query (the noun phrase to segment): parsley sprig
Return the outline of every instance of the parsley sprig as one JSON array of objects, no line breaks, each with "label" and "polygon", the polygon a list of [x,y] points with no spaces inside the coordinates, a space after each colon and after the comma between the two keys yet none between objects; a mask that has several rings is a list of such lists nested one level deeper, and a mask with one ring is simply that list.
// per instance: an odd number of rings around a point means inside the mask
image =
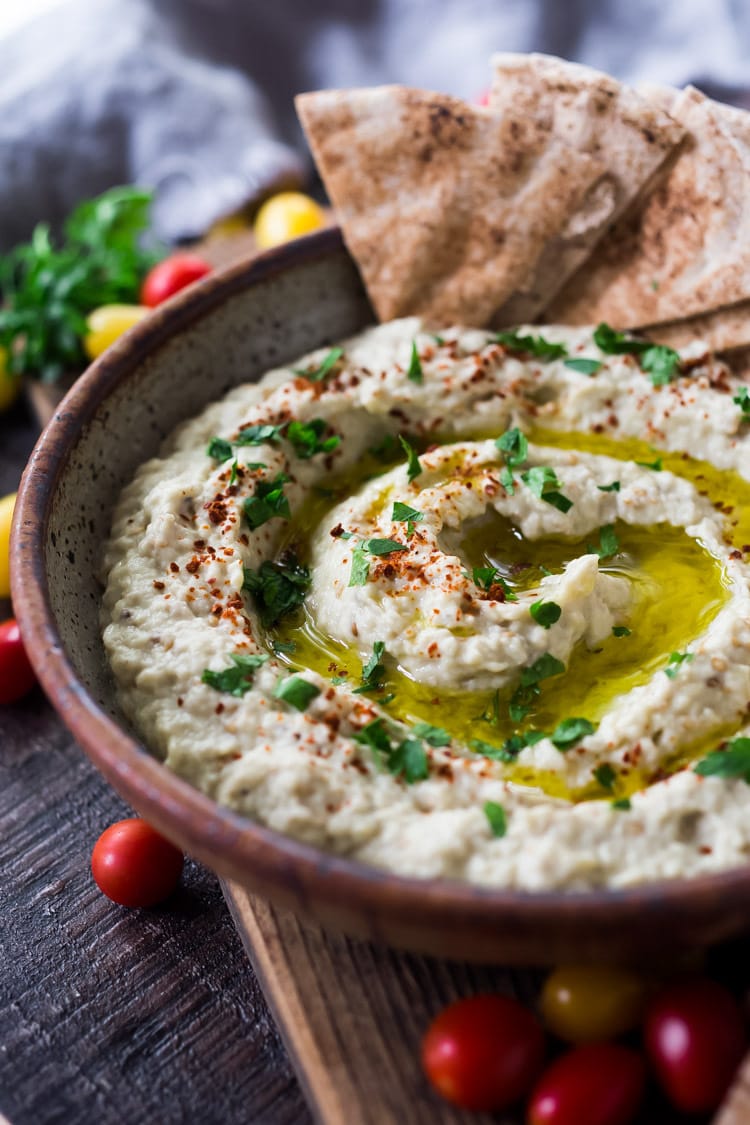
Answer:
[{"label": "parsley sprig", "polygon": [[352,564],[348,586],[364,586],[368,582],[370,562],[367,556],[383,557],[395,552],[400,552],[408,550],[407,546],[389,538],[370,538],[359,543],[352,551]]},{"label": "parsley sprig", "polygon": [[530,355],[540,359],[549,361],[567,356],[567,349],[564,344],[552,342],[540,335],[521,335],[516,329],[497,333],[495,337],[497,343],[501,344],[512,352]]},{"label": "parsley sprig", "polygon": [[283,485],[289,481],[289,477],[283,473],[279,473],[272,480],[258,481],[253,495],[246,498],[243,505],[244,515],[251,529],[255,530],[273,518],[277,517],[288,520],[291,514],[288,500],[283,491]]},{"label": "parsley sprig", "polygon": [[730,779],[742,778],[746,783],[750,784],[750,737],[739,737],[727,743],[726,747],[711,752],[698,762],[694,771],[701,776],[715,776]]},{"label": "parsley sprig", "polygon": [[407,784],[426,779],[429,774],[429,763],[422,742],[417,738],[410,736],[395,744],[382,718],[378,717],[372,720],[353,736],[354,740],[372,749],[375,762],[379,768],[383,766],[396,777],[403,777]]},{"label": "parsley sprig", "polygon": [[509,713],[513,722],[521,722],[531,709],[534,699],[538,697],[541,691],[540,684],[546,679],[565,672],[565,665],[550,653],[544,653],[531,665],[522,671],[519,683],[511,698],[509,706]]},{"label": "parsley sprig", "polygon": [[546,466],[536,466],[520,474],[521,478],[533,494],[563,513],[567,513],[573,505],[573,501],[560,492],[561,484],[553,468]]},{"label": "parsley sprig", "polygon": [[310,382],[323,382],[335,369],[344,355],[344,350],[340,347],[333,347],[326,355],[320,364],[316,367],[305,369],[293,369],[294,373],[301,376]]},{"label": "parsley sprig", "polygon": [[656,387],[666,385],[679,375],[682,361],[678,352],[671,348],[631,337],[624,333],[615,330],[605,323],[600,323],[594,333],[594,341],[604,354],[630,354],[638,356],[641,368],[651,376],[652,385]]},{"label": "parsley sprig", "polygon": [[148,226],[152,194],[136,187],[116,187],[76,207],[65,224],[62,239],[54,242],[48,224],[37,224],[29,243],[21,245],[0,259],[0,345],[8,351],[8,368],[13,375],[30,374],[50,384],[64,374],[82,368],[87,362],[82,343],[87,331],[86,315],[102,305],[138,302],[142,277],[161,255],[141,245]]},{"label": "parsley sprig", "polygon": [[204,670],[201,678],[202,682],[218,691],[227,693],[235,697],[242,697],[252,686],[255,673],[270,657],[266,654],[231,654],[232,665],[217,672],[209,669]]},{"label": "parsley sprig", "polygon": [[261,622],[268,629],[301,605],[310,586],[310,573],[307,567],[300,565],[295,555],[290,552],[276,562],[265,560],[257,571],[245,568],[244,573],[243,589],[250,593],[258,609]]},{"label": "parsley sprig", "polygon": [[495,445],[504,458],[505,465],[500,474],[500,481],[508,494],[513,496],[514,490],[513,470],[524,464],[528,456],[528,440],[520,429],[514,427],[509,429],[495,441]]}]

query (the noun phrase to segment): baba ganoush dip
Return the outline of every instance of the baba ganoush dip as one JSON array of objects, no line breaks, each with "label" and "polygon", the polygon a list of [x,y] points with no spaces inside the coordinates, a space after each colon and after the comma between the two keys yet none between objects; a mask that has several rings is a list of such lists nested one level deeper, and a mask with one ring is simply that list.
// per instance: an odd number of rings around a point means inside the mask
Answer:
[{"label": "baba ganoush dip", "polygon": [[750,844],[750,390],[698,343],[678,354],[608,329],[523,328],[503,333],[451,328],[433,335],[415,318],[377,326],[236,389],[176,431],[121,495],[105,557],[104,640],[124,710],[165,765],[224,805],[311,845],[410,876],[459,878],[480,884],[529,889],[615,887],[730,868],[747,861]]}]

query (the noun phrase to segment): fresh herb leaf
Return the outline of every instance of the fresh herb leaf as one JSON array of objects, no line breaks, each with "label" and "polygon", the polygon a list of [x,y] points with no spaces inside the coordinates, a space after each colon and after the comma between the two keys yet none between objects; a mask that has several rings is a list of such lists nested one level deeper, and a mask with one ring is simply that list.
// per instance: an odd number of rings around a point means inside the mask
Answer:
[{"label": "fresh herb leaf", "polygon": [[275,653],[288,654],[292,654],[296,652],[297,646],[295,642],[282,642],[277,640],[273,640],[272,645]]},{"label": "fresh herb leaf", "polygon": [[391,751],[387,764],[389,772],[397,776],[403,776],[408,785],[418,781],[426,779],[429,775],[429,768],[427,756],[422,743],[417,739],[407,737]]},{"label": "fresh herb leaf", "polygon": [[439,348],[444,346],[446,341],[441,335],[432,333],[430,334]]},{"label": "fresh herb leaf", "polygon": [[616,778],[616,774],[610,763],[604,763],[593,769],[593,775],[598,784],[610,793],[613,789]]},{"label": "fresh herb leaf", "polygon": [[310,704],[320,693],[320,689],[315,685],[299,676],[290,676],[279,681],[274,692],[275,698],[283,701],[303,713]]},{"label": "fresh herb leaf", "polygon": [[394,522],[407,522],[407,537],[411,538],[414,532],[416,523],[421,522],[424,518],[423,513],[404,503],[397,501],[393,503],[392,515],[391,517]]},{"label": "fresh herb leaf", "polygon": [[0,259],[0,345],[6,350],[8,371],[12,375],[30,374],[48,383],[84,367],[87,361],[82,342],[88,332],[87,315],[105,304],[137,304],[144,275],[161,255],[143,247],[143,237],[148,228],[152,193],[133,187],[117,187],[79,205],[66,222],[62,238],[54,242],[47,224],[36,225],[29,243],[19,246]]},{"label": "fresh herb leaf", "polygon": [[369,561],[365,550],[362,545],[357,545],[352,552],[352,563],[350,577],[348,587],[364,586],[367,582],[369,574]]},{"label": "fresh herb leaf", "polygon": [[242,697],[252,686],[254,674],[269,658],[266,654],[232,654],[231,659],[234,665],[217,672],[206,668],[202,674],[202,682],[218,691],[227,693],[236,697]]},{"label": "fresh herb leaf", "polygon": [[557,603],[540,600],[532,604],[530,608],[530,613],[533,619],[545,629],[548,629],[559,620],[562,612],[561,608]]},{"label": "fresh herb leaf", "polygon": [[503,748],[480,739],[472,738],[469,744],[472,749],[479,754],[492,760],[497,760],[505,762],[509,762],[514,760],[515,755],[508,755]]},{"label": "fresh herb leaf", "polygon": [[[391,750],[391,743],[382,718],[378,717],[370,721],[359,731],[352,735],[353,739],[361,744],[369,747],[374,751],[389,757]],[[380,765],[380,759],[376,757],[376,764]]]},{"label": "fresh herb leaf", "polygon": [[528,439],[520,429],[515,427],[508,430],[495,441],[496,448],[502,453],[507,465],[511,468],[516,468],[525,462],[528,456]]},{"label": "fresh herb leaf", "polygon": [[680,354],[673,349],[662,345],[655,345],[649,347],[642,353],[640,363],[643,370],[650,374],[653,387],[667,385],[679,374],[681,363]]},{"label": "fresh herb leaf", "polygon": [[430,745],[434,747],[442,747],[450,744],[452,740],[448,732],[442,728],[434,726],[425,722],[416,722],[413,728],[414,734],[425,741]]},{"label": "fresh herb leaf", "polygon": [[610,807],[615,810],[622,811],[628,811],[632,808],[630,799],[628,797],[616,798],[610,802]]},{"label": "fresh herb leaf", "polygon": [[295,610],[303,602],[310,585],[310,574],[308,568],[299,564],[295,555],[289,551],[279,562],[264,560],[257,572],[245,567],[244,572],[243,589],[250,593],[257,607],[262,625],[267,629]]},{"label": "fresh herb leaf", "polygon": [[494,567],[491,566],[487,567],[472,567],[472,578],[475,585],[486,592],[489,592],[493,586],[499,586],[503,593],[505,601],[510,601],[514,602],[518,600],[517,596],[502,576],[500,570]]},{"label": "fresh herb leaf", "polygon": [[389,538],[372,538],[362,542],[362,549],[374,556],[381,557],[394,553],[408,550],[407,546]]},{"label": "fresh herb leaf", "polygon": [[622,626],[614,626],[612,629],[612,634],[616,637],[625,637],[631,635],[631,631],[628,627]]},{"label": "fresh herb leaf", "polygon": [[344,350],[340,347],[335,347],[329,351],[317,368],[307,369],[293,369],[295,373],[301,376],[311,382],[316,382],[323,381],[334,369],[344,355]]},{"label": "fresh herb leaf", "polygon": [[506,814],[503,806],[493,801],[486,801],[483,806],[483,810],[491,829],[493,836],[499,838],[505,836],[507,829],[507,825]]},{"label": "fresh herb leaf", "polygon": [[254,446],[269,443],[277,443],[280,439],[284,425],[254,424],[241,429],[234,441],[234,446]]},{"label": "fresh herb leaf", "polygon": [[596,374],[603,366],[603,362],[599,360],[580,357],[569,358],[564,360],[564,366],[579,373],[589,376]]},{"label": "fresh herb leaf", "polygon": [[543,731],[529,729],[525,732],[515,734],[506,739],[501,749],[502,756],[501,760],[509,762],[514,761],[520,752],[524,749],[537,743],[547,736]]},{"label": "fresh herb leaf", "polygon": [[382,685],[382,680],[386,671],[381,659],[385,651],[385,644],[381,641],[375,641],[373,647],[373,653],[363,668],[360,688],[355,689],[355,693],[362,693],[378,690]]},{"label": "fresh herb leaf", "polygon": [[566,751],[586,736],[594,733],[596,727],[588,719],[576,717],[562,720],[551,735],[551,740],[558,750]]},{"label": "fresh herb leaf", "polygon": [[407,473],[409,482],[413,481],[423,471],[416,451],[402,435],[398,435],[398,439],[407,457],[407,462],[408,466]]},{"label": "fresh herb leaf", "polygon": [[750,391],[746,385],[738,388],[737,394],[733,397],[732,401],[739,406],[745,419],[750,418]]},{"label": "fresh herb leaf", "polygon": [[615,330],[605,323],[600,323],[595,330],[593,336],[595,343],[604,354],[640,354],[653,346],[647,341],[636,339],[624,333]]},{"label": "fresh herb leaf", "polygon": [[650,469],[654,471],[662,471],[663,467],[662,458],[657,458],[654,462],[636,461],[635,463],[642,467]]},{"label": "fresh herb leaf", "polygon": [[598,546],[587,543],[587,553],[597,555],[600,559],[604,560],[615,555],[619,549],[619,542],[613,525],[605,525],[600,528],[599,533],[599,542]]},{"label": "fresh herb leaf", "polygon": [[232,457],[233,451],[232,444],[225,440],[218,437],[213,437],[207,448],[207,455],[213,459],[222,463]]},{"label": "fresh herb leaf", "polygon": [[283,486],[289,479],[284,473],[280,473],[271,481],[258,481],[253,495],[245,499],[243,506],[244,515],[251,529],[255,530],[274,517],[289,519],[291,514],[288,501],[283,490]]},{"label": "fresh herb leaf", "polygon": [[565,665],[550,653],[544,653],[530,666],[523,670],[519,684],[511,698],[509,706],[509,713],[513,722],[521,722],[529,712],[532,702],[540,693],[539,684],[545,679],[563,673],[565,669]]},{"label": "fresh herb leaf", "polygon": [[495,726],[499,725],[500,721],[500,697],[499,688],[493,693],[490,706],[483,711],[479,718],[482,721],[486,722],[490,725]]},{"label": "fresh herb leaf", "polygon": [[289,423],[286,433],[286,438],[290,442],[301,459],[309,459],[319,453],[329,453],[341,444],[341,436],[334,434],[325,439],[321,440],[326,428],[326,423],[323,419],[317,418],[305,423],[296,420]]},{"label": "fresh herb leaf", "polygon": [[567,355],[567,347],[563,344],[553,343],[541,336],[525,335],[520,335],[516,329],[497,333],[495,338],[497,343],[501,344],[511,351],[531,355],[544,360],[558,359]]},{"label": "fresh herb leaf", "polygon": [[728,743],[726,748],[713,751],[700,760],[695,767],[695,772],[701,776],[715,776],[730,779],[741,778],[750,784],[750,737],[739,737]]},{"label": "fresh herb leaf", "polygon": [[423,383],[423,372],[419,354],[417,348],[416,341],[412,341],[410,361],[407,372],[407,378],[411,381],[418,384]]},{"label": "fresh herb leaf", "polygon": [[681,653],[673,652],[668,659],[668,667],[664,669],[665,673],[670,679],[674,679],[678,672],[680,665],[686,662],[691,662],[694,658],[694,654],[689,652]]},{"label": "fresh herb leaf", "polygon": [[231,466],[229,482],[229,487],[233,486],[236,482],[238,478],[238,461],[235,457]]},{"label": "fresh herb leaf", "polygon": [[536,466],[520,474],[521,478],[534,495],[548,503],[565,514],[573,506],[573,502],[559,491],[560,483],[554,470],[548,466]]},{"label": "fresh herb leaf", "polygon": [[605,492],[619,492],[621,488],[621,482],[617,480],[605,486],[597,486],[598,490]]}]

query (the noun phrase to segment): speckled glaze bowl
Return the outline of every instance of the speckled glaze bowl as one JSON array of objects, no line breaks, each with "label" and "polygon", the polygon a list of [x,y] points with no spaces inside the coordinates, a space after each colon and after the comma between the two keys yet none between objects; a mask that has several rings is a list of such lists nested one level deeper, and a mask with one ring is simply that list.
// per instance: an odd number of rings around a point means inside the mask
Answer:
[{"label": "speckled glaze bowl", "polygon": [[238,383],[258,378],[266,369],[361,329],[373,316],[355,268],[337,230],[327,230],[211,276],[156,311],[94,363],[68,394],[36,446],[20,488],[12,543],[13,601],[30,655],[44,689],[78,742],[119,793],[166,835],[218,873],[304,917],[357,936],[449,957],[523,964],[572,960],[631,960],[651,956],[674,958],[679,952],[727,938],[750,926],[750,867],[716,876],[654,885],[627,891],[581,894],[501,892],[451,882],[409,880],[318,851],[225,810],[173,774],[148,753],[119,711],[99,632],[98,609],[102,590],[95,574],[119,490],[175,426]]}]

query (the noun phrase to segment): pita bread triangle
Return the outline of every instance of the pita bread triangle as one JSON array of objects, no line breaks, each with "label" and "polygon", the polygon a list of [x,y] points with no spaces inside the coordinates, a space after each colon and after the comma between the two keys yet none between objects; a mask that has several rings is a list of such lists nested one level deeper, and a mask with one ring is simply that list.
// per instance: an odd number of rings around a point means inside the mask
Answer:
[{"label": "pita bread triangle", "polygon": [[531,308],[540,308],[562,281],[560,266],[569,245],[586,246],[605,229],[612,214],[611,202],[596,195],[608,169],[601,158],[570,148],[551,131],[549,123],[511,112],[498,115],[445,95],[398,86],[325,91],[298,96],[297,110],[350,250],[359,267],[378,317],[383,320],[416,313],[433,322],[478,325],[507,322],[502,307],[523,292]]},{"label": "pita bread triangle", "polygon": [[[632,328],[702,316],[726,305],[736,305],[750,298],[750,113],[712,101],[690,86],[682,91],[653,88],[648,93],[687,129],[688,136],[666,177],[640,207],[618,224],[544,312],[545,321],[578,324],[604,320],[618,328]],[[692,326],[695,333],[705,328],[714,341],[732,339],[741,322],[733,312],[733,326],[724,331],[716,318]],[[677,328],[670,336],[675,341],[681,333]]]}]

